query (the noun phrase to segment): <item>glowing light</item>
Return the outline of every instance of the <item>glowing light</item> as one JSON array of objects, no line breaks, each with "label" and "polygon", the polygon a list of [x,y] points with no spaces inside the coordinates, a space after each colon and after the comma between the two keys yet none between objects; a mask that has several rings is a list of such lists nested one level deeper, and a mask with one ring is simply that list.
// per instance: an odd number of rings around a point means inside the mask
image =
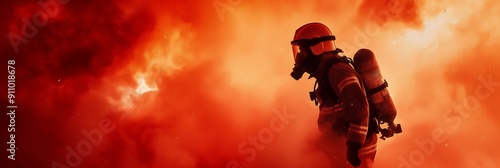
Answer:
[{"label": "glowing light", "polygon": [[122,96],[119,102],[120,107],[123,109],[131,109],[133,106],[133,101],[132,94],[129,90],[128,92],[125,92]]},{"label": "glowing light", "polygon": [[150,92],[157,91],[158,89],[156,85],[156,84],[153,86],[149,86],[146,82],[144,75],[138,75],[142,77],[136,78],[136,80],[138,85],[136,89],[135,88],[135,92],[137,95],[141,95],[145,93]]},{"label": "glowing light", "polygon": [[194,35],[188,31],[179,29],[180,30],[172,30],[172,32],[167,35],[162,36],[163,39],[151,42],[150,48],[143,54],[147,61],[144,66],[147,67],[145,74],[165,76],[171,75],[181,70],[188,64],[193,63],[195,60],[192,54],[192,52],[189,48]]},{"label": "glowing light", "polygon": [[[169,35],[164,34],[158,39],[152,39],[147,50],[145,51],[143,56],[146,61],[142,65],[130,67],[131,70],[136,72],[134,75],[135,85],[121,86],[117,88],[121,96],[117,99],[110,98],[110,102],[122,110],[128,111],[139,108],[146,103],[144,102],[152,99],[144,99],[150,95],[144,95],[147,93],[158,91],[157,85],[161,84],[163,78],[172,75],[176,72],[180,71],[183,67],[192,62],[194,58],[188,47],[194,36],[189,32],[182,30],[173,30]],[[145,69],[139,69],[136,67],[145,67]]]},{"label": "glowing light", "polygon": [[135,78],[137,85],[134,89],[134,87],[117,87],[118,91],[122,94],[118,100],[113,100],[111,97],[109,100],[111,103],[116,105],[118,109],[125,110],[130,110],[134,108],[139,104],[137,103],[141,103],[144,99],[140,99],[144,96],[145,93],[158,91],[158,89],[156,83],[152,84],[148,83],[147,78],[148,80],[147,75],[140,73],[135,74]]}]

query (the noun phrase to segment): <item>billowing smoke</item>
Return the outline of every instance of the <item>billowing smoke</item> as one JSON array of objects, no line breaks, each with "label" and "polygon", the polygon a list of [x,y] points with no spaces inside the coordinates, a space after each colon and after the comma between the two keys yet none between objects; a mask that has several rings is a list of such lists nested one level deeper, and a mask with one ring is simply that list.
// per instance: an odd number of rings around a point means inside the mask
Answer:
[{"label": "billowing smoke", "polygon": [[[3,61],[16,60],[16,161],[8,160],[9,151],[2,152],[2,165],[9,167],[229,167],[238,165],[242,167],[330,167],[327,156],[322,153],[325,143],[318,140],[319,134],[316,123],[318,112],[306,93],[313,87],[313,80],[296,82],[289,76],[293,62],[289,43],[296,28],[308,22],[319,21],[329,26],[337,37],[336,45],[350,57],[358,48],[371,48],[376,55],[399,113],[396,121],[403,125],[403,133],[380,143],[374,167],[493,167],[500,164],[500,154],[494,146],[499,139],[498,109],[500,82],[499,58],[494,50],[499,42],[499,34],[496,30],[500,4],[495,1],[432,1],[386,0],[377,2],[365,1],[317,1],[313,2],[271,1],[161,1],[157,2],[127,1],[48,1],[2,1],[0,20],[3,24],[0,31],[5,36],[0,42]],[[9,133],[5,129],[2,133],[2,141],[8,141]],[[8,126],[9,120],[2,117],[2,125]],[[3,142],[2,149],[8,149],[8,145]]]}]

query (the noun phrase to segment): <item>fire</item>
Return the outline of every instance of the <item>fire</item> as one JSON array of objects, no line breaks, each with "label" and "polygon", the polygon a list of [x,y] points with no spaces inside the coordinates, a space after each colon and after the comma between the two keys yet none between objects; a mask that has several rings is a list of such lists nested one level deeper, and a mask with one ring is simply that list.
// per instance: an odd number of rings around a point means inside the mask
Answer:
[{"label": "fire", "polygon": [[163,34],[155,38],[154,37],[148,46],[151,48],[144,53],[144,59],[147,61],[144,65],[148,74],[161,77],[173,75],[175,73],[181,71],[183,67],[193,63],[194,59],[193,56],[192,51],[189,50],[190,45],[194,35],[186,30],[176,29],[170,31],[172,32],[165,33],[161,33],[162,29],[160,27],[157,34]]},{"label": "fire", "polygon": [[[157,84],[165,78],[175,74],[177,72],[181,71],[183,67],[189,64],[193,60],[192,55],[186,48],[192,38],[192,34],[190,34],[185,31],[181,32],[181,30],[173,30],[170,34],[161,36],[161,38],[152,38],[147,46],[151,46],[150,49],[144,52],[143,57],[145,61],[141,64],[134,65],[128,68],[137,71],[134,76],[135,84],[135,88],[128,86],[120,86],[118,90],[122,95],[118,103],[120,108],[130,110],[134,109],[140,103],[144,103],[143,95],[147,93],[159,91]],[[116,103],[118,102],[112,101]],[[143,67],[145,68],[138,68]]]},{"label": "fire", "polygon": [[138,74],[135,79],[137,83],[138,86],[137,87],[135,90],[135,94],[139,96],[145,93],[150,92],[157,91],[158,89],[156,85],[156,83],[151,86],[146,83],[145,75],[143,74]]},{"label": "fire", "polygon": [[[19,123],[20,135],[16,140],[25,152],[20,151],[19,160],[6,164],[20,164],[12,167],[50,167],[55,161],[63,167],[231,167],[229,163],[239,163],[241,167],[329,167],[327,158],[316,146],[318,108],[311,103],[307,94],[313,87],[314,80],[293,81],[289,75],[293,65],[290,42],[296,28],[308,22],[321,22],[329,26],[337,37],[339,48],[353,46],[352,53],[359,48],[369,48],[373,50],[390,85],[389,89],[398,109],[398,122],[402,123],[403,133],[385,141],[381,141],[374,167],[397,167],[406,160],[411,167],[495,167],[487,165],[500,165],[500,153],[495,147],[499,139],[498,106],[500,91],[499,57],[495,50],[500,42],[499,20],[500,2],[493,0],[477,1],[471,0],[415,1],[411,0],[305,1],[172,1],[67,1],[66,5],[53,6],[60,1],[6,1],[1,5],[8,13],[1,16],[2,55],[16,60],[19,91],[16,97],[21,102],[18,117],[27,121]],[[260,141],[273,119],[273,109],[283,107],[298,117],[267,141]],[[87,150],[87,137],[96,138],[98,134],[82,135],[82,129],[94,133],[104,116],[112,119],[116,130],[102,135],[101,143]],[[476,87],[482,87],[479,93],[489,95],[488,99],[481,100],[476,111],[454,110],[461,105],[470,105],[466,98],[475,96]],[[6,35],[11,31],[20,35],[35,34],[26,38],[30,42],[18,41],[19,53],[15,53]],[[445,142],[434,141],[432,131],[436,128],[442,129],[449,139]],[[40,11],[58,11],[56,16],[48,16]],[[118,120],[117,113],[129,114],[125,120]],[[403,12],[395,12],[395,6]],[[487,82],[477,79],[482,76]]]},{"label": "fire", "polygon": [[145,75],[141,73],[137,73],[135,76],[135,81],[137,86],[135,88],[131,87],[129,87],[121,86],[117,88],[117,91],[121,93],[121,95],[118,101],[113,99],[109,98],[110,104],[112,104],[119,110],[123,110],[128,111],[137,110],[137,105],[138,105],[144,101],[143,96],[145,96],[144,94],[158,91],[158,89],[156,83],[150,84],[149,84]]}]

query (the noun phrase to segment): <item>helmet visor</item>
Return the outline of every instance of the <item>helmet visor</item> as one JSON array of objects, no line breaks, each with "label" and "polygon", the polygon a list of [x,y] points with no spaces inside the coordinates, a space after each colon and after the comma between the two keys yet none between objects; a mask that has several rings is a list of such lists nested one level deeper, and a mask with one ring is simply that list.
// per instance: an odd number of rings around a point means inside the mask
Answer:
[{"label": "helmet visor", "polygon": [[329,36],[325,36],[316,38],[308,39],[300,39],[291,41],[293,56],[294,56],[295,64],[299,63],[305,59],[305,57],[300,55],[303,55],[308,56],[304,54],[299,54],[301,51],[301,46],[304,47],[310,47],[315,45],[321,42],[331,40],[335,40],[336,38],[335,36],[331,35]]},{"label": "helmet visor", "polygon": [[300,47],[299,45],[293,44],[292,45],[292,50],[295,63],[297,66],[297,63],[301,62],[304,58],[301,58],[299,55],[300,51],[301,53]]}]

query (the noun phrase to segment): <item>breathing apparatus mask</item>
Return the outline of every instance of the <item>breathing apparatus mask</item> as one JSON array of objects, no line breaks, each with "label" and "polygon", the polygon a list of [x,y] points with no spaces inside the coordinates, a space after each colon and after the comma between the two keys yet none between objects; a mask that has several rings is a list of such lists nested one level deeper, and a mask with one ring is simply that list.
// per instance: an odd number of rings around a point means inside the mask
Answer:
[{"label": "breathing apparatus mask", "polygon": [[303,75],[306,72],[310,74],[310,76],[308,79],[312,77],[312,75],[317,69],[322,58],[318,55],[314,55],[311,49],[311,47],[321,42],[331,40],[336,40],[335,36],[331,35],[332,36],[325,36],[316,38],[308,39],[303,39],[295,40],[291,42],[295,63],[294,67],[291,73],[292,79],[299,80]]}]

